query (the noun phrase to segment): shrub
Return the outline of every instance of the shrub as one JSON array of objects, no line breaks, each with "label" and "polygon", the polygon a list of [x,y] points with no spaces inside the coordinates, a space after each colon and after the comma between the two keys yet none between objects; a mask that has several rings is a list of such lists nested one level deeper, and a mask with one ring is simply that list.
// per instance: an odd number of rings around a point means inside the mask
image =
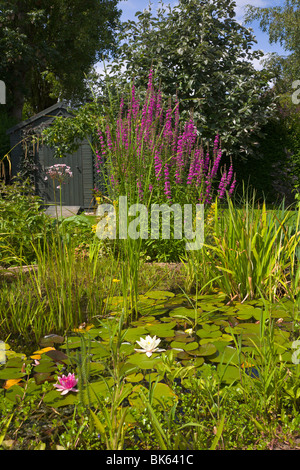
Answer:
[{"label": "shrub", "polygon": [[33,189],[28,180],[22,182],[15,178],[11,185],[5,185],[4,182],[0,182],[0,264],[5,266],[15,264],[23,263],[28,264],[34,262],[35,258],[33,245],[38,243],[48,233],[51,228],[52,224],[51,220],[44,214],[41,208],[42,200],[34,194]]}]

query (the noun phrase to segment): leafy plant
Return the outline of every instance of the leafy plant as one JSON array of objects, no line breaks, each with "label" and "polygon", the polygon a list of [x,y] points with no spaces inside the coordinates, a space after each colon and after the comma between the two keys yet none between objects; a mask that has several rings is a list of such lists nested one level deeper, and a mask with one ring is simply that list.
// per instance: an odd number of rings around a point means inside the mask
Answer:
[{"label": "leafy plant", "polygon": [[35,261],[35,253],[32,244],[38,245],[51,231],[51,220],[42,212],[42,200],[37,196],[35,196],[33,188],[30,186],[28,181],[23,182],[16,180],[10,185],[5,185],[3,181],[0,184],[0,241],[1,245],[0,262],[6,265],[15,264],[29,264]]}]

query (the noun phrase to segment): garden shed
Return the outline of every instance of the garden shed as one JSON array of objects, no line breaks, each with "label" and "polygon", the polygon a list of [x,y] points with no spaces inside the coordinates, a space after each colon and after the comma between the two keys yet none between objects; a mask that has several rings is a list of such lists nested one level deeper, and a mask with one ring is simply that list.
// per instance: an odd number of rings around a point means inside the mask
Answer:
[{"label": "garden shed", "polygon": [[43,129],[48,126],[59,116],[63,116],[68,119],[72,117],[65,102],[59,102],[9,129],[7,133],[10,137],[10,145],[12,149],[10,153],[11,167],[11,177],[16,176],[19,171],[30,173],[33,180],[37,194],[43,199],[46,205],[52,205],[59,202],[59,191],[50,179],[45,179],[47,168],[58,163],[63,163],[67,165],[71,168],[73,175],[66,184],[62,185],[62,205],[76,208],[86,210],[90,208],[93,200],[93,191],[95,184],[95,176],[93,152],[87,139],[80,142],[78,150],[74,153],[62,158],[54,158],[54,151],[40,141],[34,146],[34,150],[24,146],[24,136],[31,134],[38,133]]}]

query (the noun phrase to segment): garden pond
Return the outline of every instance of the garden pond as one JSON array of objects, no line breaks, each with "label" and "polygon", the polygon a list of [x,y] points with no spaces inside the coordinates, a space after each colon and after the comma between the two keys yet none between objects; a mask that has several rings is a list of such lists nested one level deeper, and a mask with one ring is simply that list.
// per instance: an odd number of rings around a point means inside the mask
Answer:
[{"label": "garden pond", "polygon": [[[172,402],[178,398],[170,387],[170,380],[185,380],[206,364],[214,365],[223,383],[230,384],[239,379],[241,367],[255,380],[259,378],[259,368],[263,361],[263,344],[268,338],[272,337],[272,351],[276,360],[290,368],[294,367],[293,356],[293,341],[297,339],[299,310],[292,301],[285,298],[275,304],[260,299],[243,303],[227,302],[224,294],[219,292],[209,295],[193,295],[177,294],[167,291],[152,291],[139,296],[139,316],[126,327],[120,321],[123,301],[122,297],[112,297],[107,300],[106,315],[93,320],[93,324],[81,326],[66,336],[51,334],[41,339],[38,349],[29,355],[13,351],[9,344],[3,343],[2,360],[0,367],[0,385],[5,391],[5,396],[13,401],[23,394],[26,386],[26,394],[37,394],[44,382],[57,384],[57,374],[76,373],[88,377],[79,394],[69,393],[62,397],[54,387],[44,395],[44,403],[54,408],[75,403],[79,399],[88,400],[90,404],[96,404],[96,395],[106,396],[115,379],[110,373],[117,337],[121,338],[117,352],[118,370],[124,386],[124,395],[131,406],[140,406],[140,389],[156,381],[155,398]],[[144,353],[135,351],[139,348],[137,341],[149,335],[161,339],[159,346],[166,352],[155,352],[149,357]]]}]

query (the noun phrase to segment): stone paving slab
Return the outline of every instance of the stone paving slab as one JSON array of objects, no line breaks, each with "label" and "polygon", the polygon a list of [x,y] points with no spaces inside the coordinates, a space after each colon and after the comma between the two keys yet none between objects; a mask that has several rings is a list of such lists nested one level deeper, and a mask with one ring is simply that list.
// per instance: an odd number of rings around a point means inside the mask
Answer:
[{"label": "stone paving slab", "polygon": [[[62,216],[65,217],[70,217],[78,214],[80,209],[80,206],[62,206]],[[45,211],[45,214],[51,217],[56,217],[56,208],[54,204],[53,206],[49,206]],[[61,215],[61,209],[58,205],[57,210],[57,214],[59,218]]]}]

